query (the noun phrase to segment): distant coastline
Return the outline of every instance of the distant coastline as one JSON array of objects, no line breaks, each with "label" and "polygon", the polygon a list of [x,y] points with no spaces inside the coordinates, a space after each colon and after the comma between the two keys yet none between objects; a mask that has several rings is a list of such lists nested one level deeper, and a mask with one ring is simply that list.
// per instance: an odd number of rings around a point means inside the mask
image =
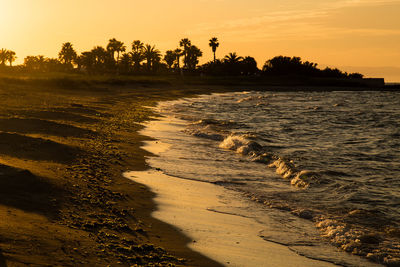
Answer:
[{"label": "distant coastline", "polygon": [[56,86],[71,90],[82,88],[92,88],[94,84],[98,91],[100,86],[105,89],[110,86],[122,86],[126,87],[138,85],[147,86],[179,87],[181,86],[190,87],[215,86],[228,87],[235,89],[252,88],[258,90],[281,90],[312,91],[355,90],[372,90],[395,91],[400,90],[400,83],[385,83],[383,78],[359,78],[355,79],[337,78],[327,78],[309,77],[294,75],[270,76],[229,76],[187,75],[152,75],[130,76],[118,75],[91,75],[89,76],[80,74],[56,73],[0,74],[0,84],[11,85],[27,85]]}]

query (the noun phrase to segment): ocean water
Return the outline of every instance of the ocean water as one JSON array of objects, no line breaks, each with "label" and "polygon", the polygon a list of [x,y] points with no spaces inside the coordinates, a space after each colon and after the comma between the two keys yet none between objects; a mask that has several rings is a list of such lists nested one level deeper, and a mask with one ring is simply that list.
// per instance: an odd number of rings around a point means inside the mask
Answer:
[{"label": "ocean water", "polygon": [[[391,266],[400,265],[400,93],[382,92],[251,92],[204,95],[194,98],[159,103],[157,110],[165,118],[159,123],[169,125],[150,132],[151,136],[171,146],[159,156],[149,158],[149,164],[172,176],[212,183],[241,193],[242,197],[253,201],[254,209],[234,211],[242,216],[255,216],[261,213],[270,214],[276,223],[266,225],[266,231],[259,236],[267,240],[286,245],[299,254],[312,258],[321,259],[345,266],[361,266],[354,255]],[[326,246],[336,247],[337,253],[326,253]]]}]

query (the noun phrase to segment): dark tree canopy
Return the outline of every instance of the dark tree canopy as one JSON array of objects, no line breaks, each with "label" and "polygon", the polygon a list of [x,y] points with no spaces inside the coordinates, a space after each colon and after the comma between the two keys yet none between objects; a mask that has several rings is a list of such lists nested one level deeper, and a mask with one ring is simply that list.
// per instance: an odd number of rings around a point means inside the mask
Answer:
[{"label": "dark tree canopy", "polygon": [[277,56],[265,62],[262,70],[265,75],[295,75],[315,77],[345,78],[362,78],[363,76],[358,73],[354,73],[350,74],[343,72],[336,68],[332,69],[328,67],[323,70],[317,68],[317,64],[307,61],[303,62],[300,57]]},{"label": "dark tree canopy", "polygon": [[156,49],[154,45],[152,46],[148,44],[146,44],[144,50],[144,56],[146,60],[147,70],[150,71],[155,71],[156,68],[161,59],[161,52],[157,49]]},{"label": "dark tree canopy", "polygon": [[212,75],[219,75],[236,76],[240,75],[247,76],[254,75],[259,73],[259,69],[257,68],[257,64],[256,60],[252,57],[248,56],[243,58],[244,57],[239,56],[236,52],[232,52],[225,56],[223,60],[218,60],[209,62],[201,66],[201,72]]},{"label": "dark tree canopy", "polygon": [[171,69],[173,65],[176,61],[177,57],[174,51],[170,50],[169,50],[167,51],[166,52],[166,53],[164,57],[164,60],[167,64],[169,69]]},{"label": "dark tree canopy", "polygon": [[191,45],[191,41],[187,38],[183,38],[179,43],[180,47],[184,48],[183,49],[184,61],[184,68],[188,68],[187,64],[188,60],[187,61],[188,54],[188,50]]},{"label": "dark tree canopy", "polygon": [[54,58],[47,58],[42,55],[37,55],[39,56],[27,56],[24,60],[24,65],[27,70],[34,72],[46,72],[57,71],[61,71],[65,70],[64,66],[58,59]]},{"label": "dark tree canopy", "polygon": [[199,62],[199,57],[203,56],[202,55],[202,51],[199,48],[194,45],[192,45],[186,49],[186,57],[184,62],[187,68],[187,69],[192,70],[192,71],[196,69],[196,67]]},{"label": "dark tree canopy", "polygon": [[108,44],[107,47],[107,51],[109,51],[112,55],[112,59],[115,59],[115,51],[117,54],[116,62],[119,62],[120,53],[121,53],[126,51],[126,47],[123,42],[119,41],[114,38],[113,38],[111,39],[110,39]]},{"label": "dark tree canopy", "polygon": [[60,62],[66,66],[66,68],[72,68],[72,64],[76,58],[77,56],[77,54],[73,47],[73,45],[69,42],[65,42],[67,43],[63,43],[61,50],[58,55]]},{"label": "dark tree canopy", "polygon": [[16,59],[16,52],[4,48],[0,49],[0,71],[5,71],[17,69],[38,72],[60,72],[64,71],[91,74],[141,75],[166,73],[175,74],[192,74],[232,76],[286,76],[327,78],[350,79],[359,79],[364,77],[359,73],[347,73],[335,68],[326,67],[320,70],[315,62],[304,61],[299,57],[277,56],[266,61],[261,71],[258,67],[255,58],[249,56],[243,57],[234,52],[228,54],[221,59],[216,59],[216,51],[220,44],[217,37],[211,37],[208,44],[213,53],[213,60],[199,66],[199,60],[203,53],[189,38],[182,38],[175,49],[167,50],[164,55],[155,45],[146,44],[139,40],[133,40],[129,49],[123,43],[115,38],[109,39],[106,46],[95,46],[89,51],[83,51],[78,55],[70,41],[63,43],[57,58],[47,58],[43,56],[26,56],[23,65],[15,67],[11,65]]}]

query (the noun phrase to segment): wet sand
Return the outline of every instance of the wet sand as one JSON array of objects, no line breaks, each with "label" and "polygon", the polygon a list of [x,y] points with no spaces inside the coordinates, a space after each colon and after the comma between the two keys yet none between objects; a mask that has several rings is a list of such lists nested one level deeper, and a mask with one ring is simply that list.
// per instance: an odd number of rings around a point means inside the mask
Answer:
[{"label": "wet sand", "polygon": [[221,213],[213,211],[211,207],[228,208],[232,205],[236,207],[244,205],[236,200],[234,193],[212,184],[175,178],[156,171],[145,171],[143,172],[126,172],[126,177],[147,186],[156,194],[155,201],[159,208],[152,213],[155,218],[176,226],[186,235],[192,239],[189,247],[209,257],[226,266],[268,266],[275,267],[288,266],[301,266],[308,267],[337,266],[330,263],[310,259],[300,256],[285,246],[266,241],[259,237],[259,233],[264,227],[252,219],[228,213]]}]

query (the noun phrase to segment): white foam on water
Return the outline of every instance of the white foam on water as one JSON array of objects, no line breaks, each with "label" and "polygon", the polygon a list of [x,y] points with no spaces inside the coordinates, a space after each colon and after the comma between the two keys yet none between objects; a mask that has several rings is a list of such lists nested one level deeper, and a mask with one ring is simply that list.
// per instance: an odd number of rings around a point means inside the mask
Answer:
[{"label": "white foam on water", "polygon": [[235,214],[235,209],[246,209],[250,203],[243,201],[237,193],[212,184],[176,178],[154,171],[132,172],[125,173],[125,177],[148,186],[156,195],[155,200],[158,209],[151,214],[155,218],[175,226],[192,239],[189,247],[217,261],[226,266],[251,266],[290,267],[294,266],[303,267],[321,267],[336,266],[331,263],[307,258],[300,256],[286,246],[266,241],[260,237],[259,233],[265,229],[265,224],[261,224],[254,218],[242,216]]},{"label": "white foam on water", "polygon": [[[377,96],[383,101],[387,101],[392,110],[385,110],[384,116],[376,116],[362,105],[370,100],[361,93],[267,93],[247,92],[245,98],[239,94],[220,94],[162,104],[167,110],[173,105],[171,114],[178,112],[183,119],[165,140],[171,137],[172,150],[179,147],[176,154],[167,152],[156,160],[150,159],[150,163],[168,173],[183,178],[211,182],[244,193],[248,198],[264,205],[286,211],[315,224],[315,229],[319,229],[323,239],[328,240],[342,250],[357,254],[382,263],[395,264],[400,251],[397,235],[396,220],[391,226],[390,215],[397,218],[399,213],[392,213],[397,208],[392,205],[381,206],[384,201],[394,201],[399,195],[394,191],[383,194],[386,183],[374,187],[377,181],[386,175],[394,189],[398,182],[391,180],[389,169],[396,170],[397,163],[386,164],[395,153],[382,154],[363,151],[359,144],[373,148],[382,146],[399,147],[393,127],[384,128],[385,124],[375,124],[376,119],[391,122],[394,126],[393,116],[397,116],[396,106],[382,94]],[[320,249],[312,250],[307,247],[296,246],[295,251],[312,257],[322,253]],[[366,121],[382,130],[372,134],[378,134],[377,139],[362,128]],[[382,144],[379,140],[385,132],[392,137]],[[333,105],[339,102],[348,103],[352,98],[352,105]],[[162,139],[166,136],[157,133],[153,137]],[[188,136],[178,134],[173,131],[180,131]],[[343,135],[336,134],[338,127]],[[331,258],[342,258],[336,254]],[[266,105],[257,105],[260,101]],[[268,105],[263,100],[268,98]],[[273,242],[280,242],[277,237]],[[230,157],[228,151],[234,152]],[[176,124],[173,118],[170,123]],[[369,175],[375,176],[368,180]],[[384,216],[387,211],[389,216]],[[367,225],[378,225],[373,227]]]}]

